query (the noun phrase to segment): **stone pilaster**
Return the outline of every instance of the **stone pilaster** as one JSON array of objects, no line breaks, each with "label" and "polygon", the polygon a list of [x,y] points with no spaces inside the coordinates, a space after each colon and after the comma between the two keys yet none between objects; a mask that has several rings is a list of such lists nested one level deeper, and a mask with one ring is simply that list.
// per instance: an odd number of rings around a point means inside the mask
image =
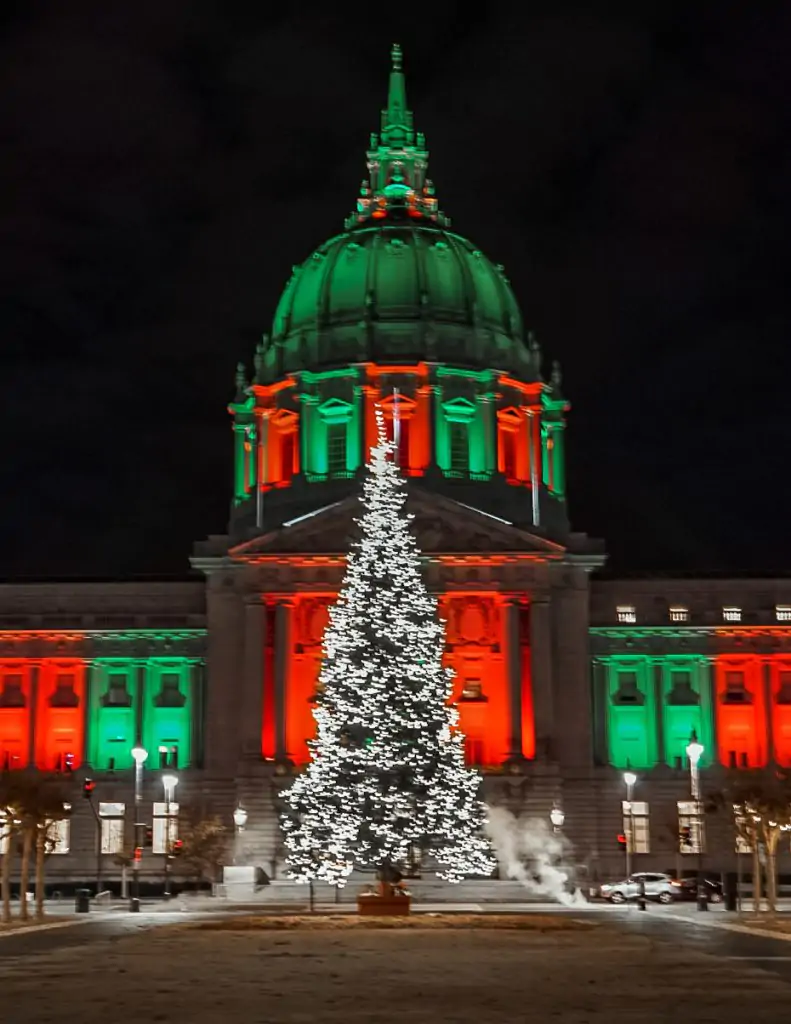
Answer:
[{"label": "stone pilaster", "polygon": [[292,655],[292,632],[293,600],[280,600],[275,608],[274,696],[275,710],[275,758],[278,763],[288,761],[288,753],[286,749],[286,722],[288,691],[288,673]]},{"label": "stone pilaster", "polygon": [[549,599],[545,597],[539,597],[530,603],[531,676],[536,738],[536,754],[538,758],[551,756],[551,745],[554,728],[554,698],[553,693],[551,615]]}]

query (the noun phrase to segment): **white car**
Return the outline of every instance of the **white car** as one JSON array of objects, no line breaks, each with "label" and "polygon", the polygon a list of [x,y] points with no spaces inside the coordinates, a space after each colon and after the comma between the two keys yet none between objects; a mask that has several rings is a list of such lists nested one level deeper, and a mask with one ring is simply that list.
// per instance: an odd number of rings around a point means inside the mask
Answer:
[{"label": "white car", "polygon": [[680,884],[665,873],[647,872],[639,872],[622,881],[602,884],[599,889],[600,896],[610,902],[619,904],[636,898],[640,895],[641,883],[645,883],[645,898],[657,900],[661,903],[668,904],[680,896]]}]

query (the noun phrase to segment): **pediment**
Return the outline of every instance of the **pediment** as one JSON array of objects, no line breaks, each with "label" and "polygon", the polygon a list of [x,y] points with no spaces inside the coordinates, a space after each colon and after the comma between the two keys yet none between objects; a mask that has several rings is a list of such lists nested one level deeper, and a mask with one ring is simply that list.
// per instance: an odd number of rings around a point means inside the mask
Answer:
[{"label": "pediment", "polygon": [[[415,489],[409,493],[407,509],[414,516],[412,526],[422,553],[429,555],[476,553],[520,553],[555,559],[562,556],[565,550],[562,546],[491,515],[453,500]],[[360,517],[362,510],[358,499],[353,496],[289,521],[270,531],[236,546],[229,553],[231,557],[242,561],[262,556],[281,554],[312,554],[345,555],[358,530],[355,520]]]}]

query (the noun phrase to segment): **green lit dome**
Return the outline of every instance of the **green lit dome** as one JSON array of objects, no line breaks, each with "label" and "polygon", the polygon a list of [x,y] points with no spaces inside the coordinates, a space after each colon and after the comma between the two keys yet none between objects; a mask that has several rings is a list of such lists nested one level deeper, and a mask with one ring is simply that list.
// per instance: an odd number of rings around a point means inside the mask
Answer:
[{"label": "green lit dome", "polygon": [[289,373],[370,361],[389,363],[423,360],[479,369],[506,370],[528,380],[535,380],[536,358],[524,341],[520,311],[502,267],[493,265],[472,243],[449,229],[450,222],[439,210],[432,183],[427,177],[428,153],[423,134],[414,131],[411,112],[407,107],[400,48],[393,47],[387,109],[382,111],[381,132],[372,134],[367,154],[368,177],[362,183],[355,212],[346,220],[345,231],[318,248],[302,265],[295,268],[276,309],[272,332],[257,349],[256,379],[269,383]]},{"label": "green lit dome", "polygon": [[368,220],[323,244],[293,273],[275,313],[267,370],[276,374],[369,360],[381,362],[425,359],[459,365],[529,373],[530,355],[522,340],[522,323],[518,305],[502,269],[492,264],[471,242],[437,224],[417,222],[411,214],[390,209],[385,220]]}]

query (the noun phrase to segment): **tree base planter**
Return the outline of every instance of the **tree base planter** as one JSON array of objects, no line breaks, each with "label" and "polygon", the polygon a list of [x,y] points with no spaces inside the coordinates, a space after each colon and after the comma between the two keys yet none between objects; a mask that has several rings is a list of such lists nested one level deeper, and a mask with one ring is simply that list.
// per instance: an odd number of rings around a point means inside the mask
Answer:
[{"label": "tree base planter", "polygon": [[362,894],[357,897],[358,913],[362,916],[404,916],[410,914],[411,904],[411,897],[407,895],[398,895]]}]

